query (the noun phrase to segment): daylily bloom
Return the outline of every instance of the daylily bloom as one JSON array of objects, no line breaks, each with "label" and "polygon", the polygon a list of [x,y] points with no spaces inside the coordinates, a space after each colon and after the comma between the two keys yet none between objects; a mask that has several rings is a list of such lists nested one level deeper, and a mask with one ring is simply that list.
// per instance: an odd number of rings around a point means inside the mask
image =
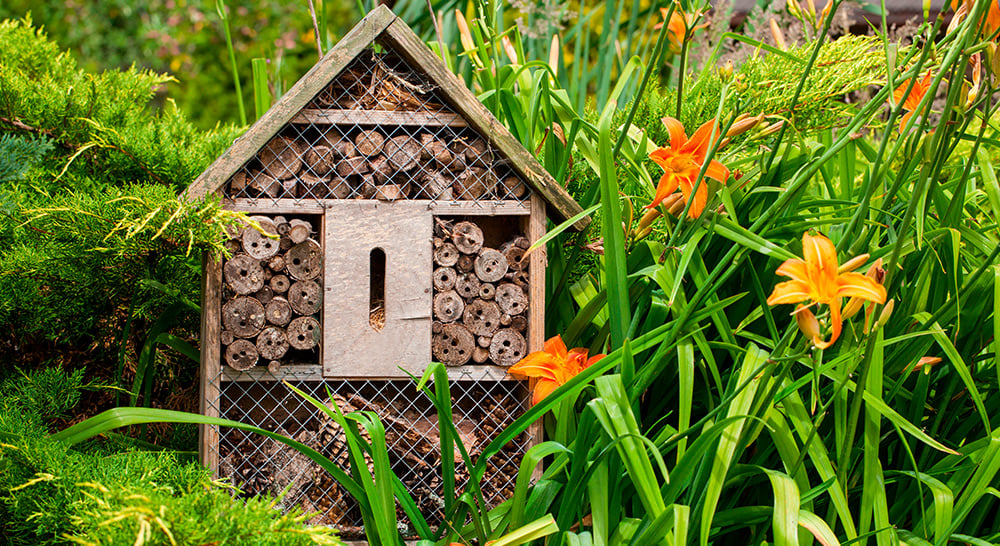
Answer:
[{"label": "daylily bloom", "polygon": [[[715,120],[711,120],[699,127],[691,139],[687,139],[683,125],[677,120],[671,117],[663,117],[662,121],[670,133],[670,146],[658,148],[649,154],[650,158],[665,170],[658,184],[654,200],[644,208],[654,208],[679,188],[686,201],[692,199],[691,194],[711,144],[710,137],[714,129],[716,139],[723,135],[717,134],[721,131]],[[692,219],[700,216],[707,202],[708,195],[706,182],[702,181],[694,195],[689,211],[689,215]],[[729,169],[716,160],[711,160],[705,171],[705,176],[725,183],[730,173]]]},{"label": "daylily bloom", "polygon": [[[676,6],[668,21],[667,16],[669,8],[660,8],[661,16],[667,24],[667,37],[670,51],[675,54],[680,52],[682,45],[686,38],[687,30],[697,19],[700,14],[699,12],[689,15],[685,14]],[[699,29],[706,28],[708,23],[700,25],[694,26],[690,29],[692,34]],[[657,30],[661,29],[665,23],[661,22],[656,24],[653,28]]]},{"label": "daylily bloom", "polygon": [[808,300],[815,304],[825,304],[830,308],[831,338],[824,342],[815,330],[807,332],[815,346],[824,349],[832,345],[838,338],[842,330],[841,297],[856,297],[881,304],[885,303],[887,295],[885,288],[874,280],[861,274],[853,272],[839,273],[835,247],[829,239],[822,235],[812,236],[805,232],[803,236],[803,250],[804,260],[792,259],[786,261],[776,270],[777,274],[792,278],[792,280],[777,284],[767,301],[768,305],[800,303]]},{"label": "daylily bloom", "polygon": [[[996,0],[988,0],[989,8],[983,20],[983,31],[986,36],[990,36],[995,33],[1000,26],[1000,7]],[[951,7],[956,10],[955,20],[969,13],[973,7],[974,0],[951,0]]]},{"label": "daylily bloom", "polygon": [[929,70],[921,81],[914,83],[912,90],[909,94],[905,94],[909,84],[909,80],[905,80],[894,90],[893,97],[896,103],[903,102],[903,108],[909,111],[901,117],[899,131],[902,132],[907,122],[926,94],[930,86],[931,80],[931,75]]},{"label": "daylily bloom", "polygon": [[568,350],[560,335],[556,335],[545,342],[542,351],[533,352],[509,368],[508,373],[536,379],[535,388],[533,393],[532,404],[537,404],[549,394],[588,367],[606,355],[600,354],[588,358],[588,350],[584,348],[576,348]]}]

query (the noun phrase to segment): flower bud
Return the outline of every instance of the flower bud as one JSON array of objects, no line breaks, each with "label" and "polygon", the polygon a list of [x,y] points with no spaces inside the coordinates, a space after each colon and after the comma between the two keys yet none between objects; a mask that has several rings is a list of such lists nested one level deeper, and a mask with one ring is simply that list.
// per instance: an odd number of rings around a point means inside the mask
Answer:
[{"label": "flower bud", "polygon": [[880,314],[878,319],[875,325],[875,329],[879,329],[885,326],[891,317],[894,309],[894,300],[890,299],[886,303]]},{"label": "flower bud", "polygon": [[815,316],[809,308],[801,305],[798,305],[794,314],[797,325],[802,334],[811,340],[820,338],[821,334],[820,324]]},{"label": "flower bud", "polygon": [[734,70],[734,66],[732,60],[728,60],[723,66],[718,69],[718,73],[720,77],[723,82],[728,82],[732,78]]},{"label": "flower bud", "polygon": [[787,50],[786,44],[783,32],[781,30],[776,21],[772,18],[770,21],[770,28],[775,45],[779,49],[783,50]]},{"label": "flower bud", "polygon": [[658,208],[654,208],[648,210],[641,218],[638,225],[638,231],[642,231],[651,226],[655,220],[657,220],[662,214]]},{"label": "flower bud", "polygon": [[761,123],[764,118],[763,114],[756,116],[750,116],[747,114],[740,114],[730,127],[726,134],[727,137],[733,137],[744,133],[752,129]]},{"label": "flower bud", "polygon": [[843,264],[838,268],[838,274],[848,272],[854,271],[855,270],[866,262],[870,256],[870,255],[866,253],[857,256],[849,260]]},{"label": "flower bud", "polygon": [[794,17],[801,19],[802,17],[802,10],[800,6],[796,0],[787,0],[786,4],[788,8],[789,13]]},{"label": "flower bud", "polygon": [[686,204],[682,194],[676,193],[664,200],[663,204],[668,213],[676,217],[682,213]]},{"label": "flower bud", "polygon": [[914,366],[913,371],[922,370],[925,374],[929,375],[932,371],[932,367],[942,361],[942,358],[938,357],[931,357],[925,356],[920,358],[918,362]]}]

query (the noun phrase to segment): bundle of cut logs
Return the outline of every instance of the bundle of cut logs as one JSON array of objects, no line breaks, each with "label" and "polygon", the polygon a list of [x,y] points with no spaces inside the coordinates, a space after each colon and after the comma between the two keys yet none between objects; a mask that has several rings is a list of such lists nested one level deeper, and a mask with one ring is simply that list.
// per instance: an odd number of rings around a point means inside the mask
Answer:
[{"label": "bundle of cut logs", "polygon": [[223,265],[223,304],[221,308],[223,360],[231,368],[241,371],[248,370],[262,360],[272,373],[276,373],[289,350],[297,351],[296,360],[316,361],[321,337],[321,327],[317,316],[321,309],[322,249],[314,238],[315,226],[307,220],[299,218],[287,219],[283,217],[251,216],[250,220],[257,225],[247,225],[231,232],[232,238],[225,243],[232,255]]},{"label": "bundle of cut logs", "polygon": [[283,136],[273,138],[258,154],[256,167],[239,171],[230,181],[228,196],[233,197],[344,199],[350,198],[387,200],[412,199],[447,200],[522,199],[528,195],[528,188],[520,178],[512,174],[500,176],[499,172],[510,172],[482,138],[422,133],[395,135],[383,129],[356,130],[345,136],[332,129],[315,144]]},{"label": "bundle of cut logs", "polygon": [[[300,504],[305,512],[320,512],[310,523],[334,525],[347,537],[364,536],[358,504],[323,469],[300,453],[279,442],[225,427],[220,445],[220,473],[247,494],[282,494],[287,503]],[[374,392],[356,392],[333,395],[326,405],[336,404],[342,412],[374,411],[384,424],[391,469],[403,481],[429,524],[436,525],[443,521],[443,510],[439,427],[434,409],[417,404],[398,404],[401,398],[411,399],[417,394],[410,389],[400,392],[390,388]],[[484,447],[521,414],[520,397],[510,396],[502,384],[478,384],[462,400],[475,400],[475,407],[463,410],[458,402],[455,423],[458,435],[473,460],[477,460]],[[266,428],[295,439],[323,454],[345,470],[349,468],[348,446],[341,427],[324,414],[317,414],[317,418],[300,425],[296,422],[262,424]],[[481,486],[487,502],[494,506],[510,497],[523,452],[524,437],[505,445],[490,461]],[[461,453],[456,450],[456,486],[462,489],[470,475],[461,462]],[[399,521],[405,523],[409,518],[400,510]],[[373,472],[373,462],[366,456],[368,471]],[[361,435],[370,440],[362,428]],[[343,390],[332,385],[331,390]]]},{"label": "bundle of cut logs", "polygon": [[527,355],[526,333],[528,324],[527,316],[528,262],[522,259],[529,244],[526,238],[518,235],[496,249],[485,247],[483,231],[474,222],[464,221],[453,223],[437,219],[435,227],[433,284],[434,288],[432,333],[432,353],[437,360],[449,366],[460,366],[469,363],[510,366]]},{"label": "bundle of cut logs", "polygon": [[324,108],[400,111],[413,111],[417,110],[438,111],[442,109],[442,105],[436,102],[433,96],[434,85],[428,84],[406,67],[392,67],[384,56],[371,53],[367,56],[362,55],[319,95],[313,100],[313,105]]}]

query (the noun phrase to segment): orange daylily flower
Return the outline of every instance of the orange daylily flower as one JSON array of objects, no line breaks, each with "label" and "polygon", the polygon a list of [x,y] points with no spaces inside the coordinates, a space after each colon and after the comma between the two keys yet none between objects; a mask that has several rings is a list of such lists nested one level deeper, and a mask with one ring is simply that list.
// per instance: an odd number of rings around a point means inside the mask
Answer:
[{"label": "orange daylily flower", "polygon": [[536,379],[535,388],[533,394],[532,404],[536,404],[557,388],[606,355],[600,354],[588,358],[588,350],[584,348],[576,348],[568,350],[560,335],[556,335],[545,342],[543,350],[531,353],[508,369],[508,373]]},{"label": "orange daylily flower", "polygon": [[[835,247],[829,239],[822,235],[812,236],[805,232],[803,236],[803,252],[804,260],[792,259],[786,261],[777,269],[776,274],[792,278],[792,280],[777,284],[767,301],[768,305],[801,303],[808,300],[815,304],[825,304],[830,308],[832,331],[831,339],[823,341],[815,331],[809,332],[816,347],[824,349],[832,345],[838,338],[842,330],[841,297],[855,297],[881,304],[885,303],[887,295],[885,288],[873,279],[859,273],[851,272],[839,273]],[[800,306],[797,313],[809,308]]]},{"label": "orange daylily flower", "polygon": [[[661,120],[670,132],[670,148],[660,147],[649,154],[650,158],[665,170],[658,184],[654,200],[644,208],[654,208],[679,188],[686,200],[690,200],[692,191],[711,144],[710,137],[714,129],[716,138],[722,136],[715,120],[711,120],[699,127],[693,136],[688,140],[683,126],[679,121],[671,117],[665,117]],[[707,202],[707,184],[703,180],[695,192],[689,211],[689,217],[696,218],[700,216]],[[729,169],[716,160],[712,160],[706,169],[705,176],[725,183],[730,173]]]},{"label": "orange daylily flower", "polygon": [[903,102],[903,108],[909,111],[901,117],[899,131],[902,132],[907,122],[917,108],[929,89],[931,81],[931,75],[929,70],[921,81],[914,83],[912,90],[908,95],[905,94],[910,80],[903,81],[894,91],[893,98],[896,103]]},{"label": "orange daylily flower", "polygon": [[[686,37],[688,27],[695,21],[700,14],[696,13],[691,15],[684,14],[678,7],[667,20],[668,8],[660,8],[661,16],[667,24],[667,37],[670,51],[675,54],[680,52],[683,43]],[[707,23],[701,25],[693,26],[691,30],[691,34],[700,29],[708,27]],[[661,29],[665,23],[661,22],[656,24],[653,28],[657,30]]]},{"label": "orange daylily flower", "polygon": [[[989,8],[983,20],[983,32],[989,37],[1000,28],[1000,6],[996,0],[988,0],[989,4]],[[951,0],[951,7],[956,10],[956,16],[968,14],[973,7],[974,0]],[[961,14],[959,14],[960,7],[965,7]]]}]

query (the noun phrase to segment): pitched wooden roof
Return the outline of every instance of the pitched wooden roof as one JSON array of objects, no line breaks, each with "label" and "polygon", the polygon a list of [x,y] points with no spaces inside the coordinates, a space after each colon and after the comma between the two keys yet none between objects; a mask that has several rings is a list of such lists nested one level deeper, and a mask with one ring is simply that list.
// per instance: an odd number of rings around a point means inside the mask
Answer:
[{"label": "pitched wooden roof", "polygon": [[[199,198],[218,190],[245,164],[250,160],[303,109],[353,60],[376,41],[421,71],[437,86],[437,93],[450,103],[451,108],[465,120],[468,126],[478,132],[510,160],[510,166],[547,202],[549,215],[560,223],[582,212],[582,208],[544,168],[478,100],[475,96],[424,43],[409,27],[384,5],[380,5],[363,19],[345,36],[271,108],[206,169],[183,194],[189,198]],[[574,228],[581,229],[589,223],[589,217],[575,223]]]}]

